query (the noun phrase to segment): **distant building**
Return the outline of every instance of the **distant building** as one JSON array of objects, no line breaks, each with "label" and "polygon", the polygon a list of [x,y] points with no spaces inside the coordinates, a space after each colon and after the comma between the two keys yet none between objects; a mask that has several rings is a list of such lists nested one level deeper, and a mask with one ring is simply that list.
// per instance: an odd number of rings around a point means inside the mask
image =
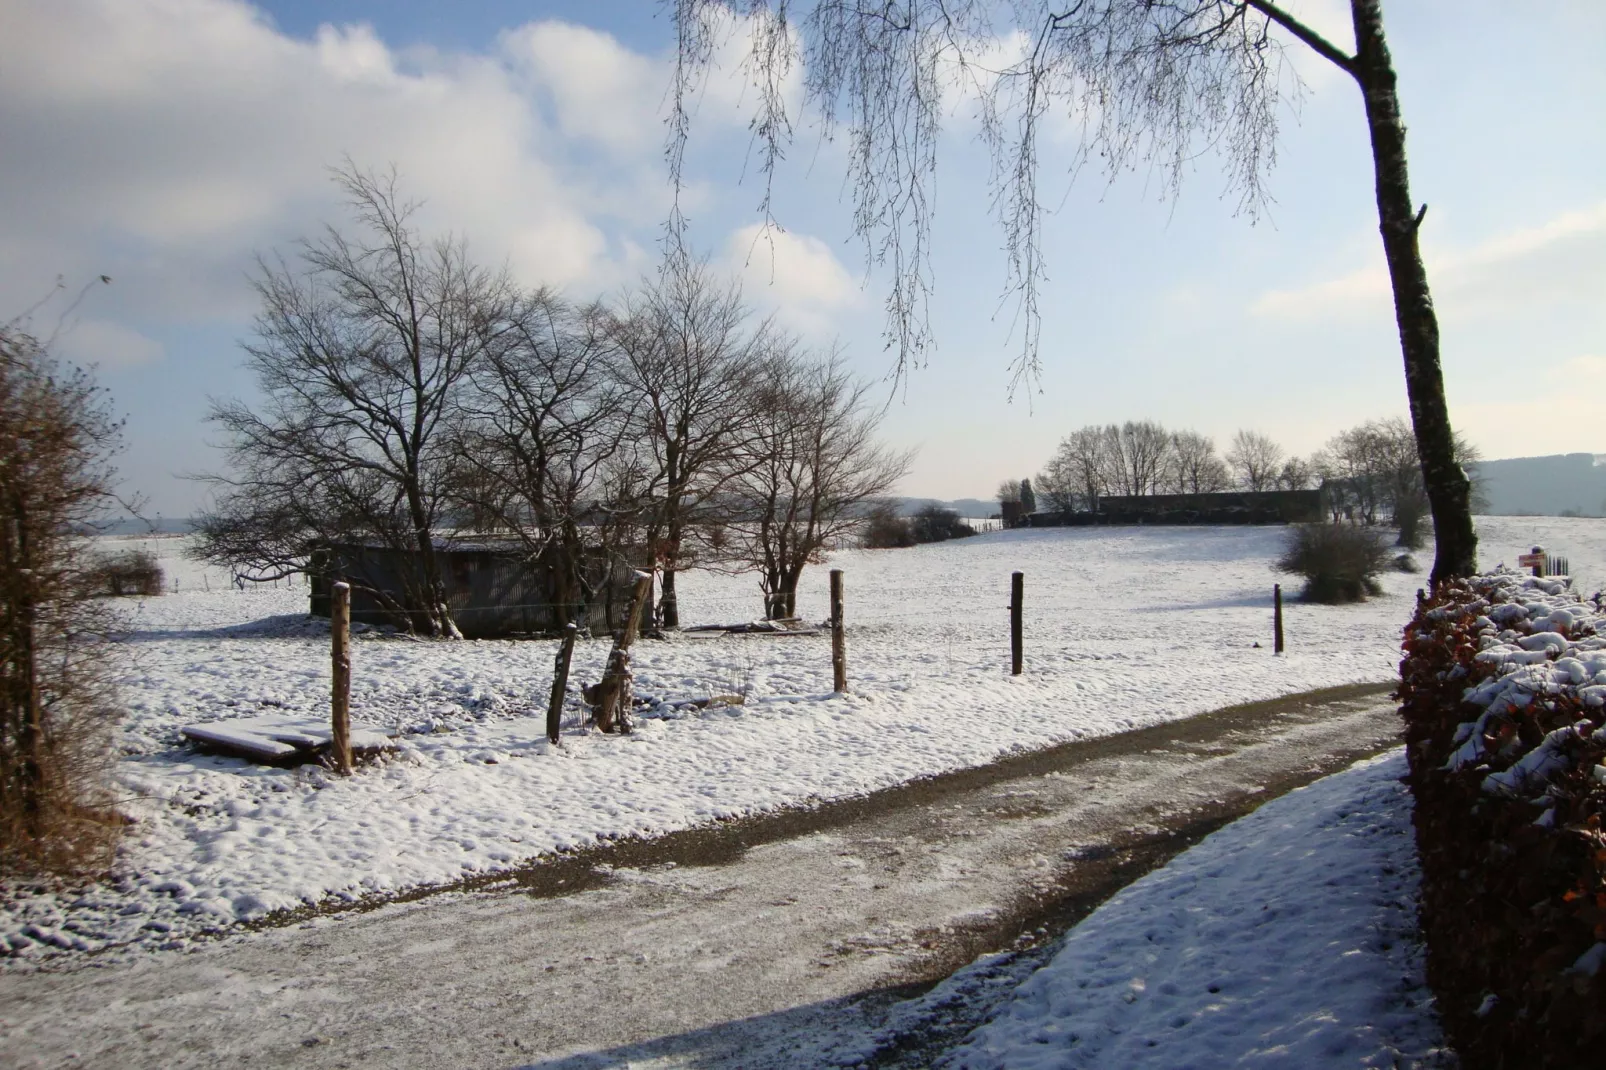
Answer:
[{"label": "distant building", "polygon": [[1320,490],[1251,492],[1245,491],[1192,494],[1126,496],[1106,496],[1098,499],[1097,511],[1066,514],[1035,513],[1025,519],[1030,526],[1087,525],[1186,525],[1281,524],[1320,522],[1326,519],[1324,497]]},{"label": "distant building", "polygon": [[[595,634],[605,634],[622,625],[629,608],[634,570],[621,561],[610,562],[599,554],[587,562],[587,579],[595,594],[587,601],[581,592],[563,592],[559,570],[538,558],[532,561],[516,544],[489,542],[463,543],[441,542],[436,550],[448,605],[464,638],[493,638],[519,634],[552,634],[574,619]],[[425,631],[420,563],[417,552],[353,543],[332,544],[314,552],[311,564],[311,615],[329,617],[332,583],[342,580],[351,584],[351,615],[353,622]]]}]

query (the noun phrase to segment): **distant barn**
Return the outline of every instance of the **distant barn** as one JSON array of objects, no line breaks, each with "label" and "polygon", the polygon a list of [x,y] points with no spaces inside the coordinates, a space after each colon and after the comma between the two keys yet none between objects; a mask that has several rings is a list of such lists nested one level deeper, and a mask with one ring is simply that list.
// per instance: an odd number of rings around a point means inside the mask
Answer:
[{"label": "distant barn", "polygon": [[1107,496],[1099,498],[1097,512],[1057,513],[1034,513],[1025,521],[1032,526],[1085,525],[1189,525],[1280,524],[1320,522],[1326,518],[1323,494],[1319,489],[1293,491],[1241,491],[1210,493],[1127,496]]},{"label": "distant barn", "polygon": [[[587,575],[595,592],[590,602],[576,604],[579,596],[571,594],[565,603],[556,568],[538,558],[533,559],[514,544],[441,542],[436,548],[447,603],[464,638],[494,638],[520,634],[553,634],[573,618],[596,634],[606,634],[621,625],[628,610],[634,571],[625,564],[596,555],[587,562]],[[428,622],[421,608],[422,570],[417,552],[355,543],[338,543],[315,550],[311,564],[311,615],[329,617],[332,583],[344,580],[352,585],[351,616],[354,622],[424,631]]]}]

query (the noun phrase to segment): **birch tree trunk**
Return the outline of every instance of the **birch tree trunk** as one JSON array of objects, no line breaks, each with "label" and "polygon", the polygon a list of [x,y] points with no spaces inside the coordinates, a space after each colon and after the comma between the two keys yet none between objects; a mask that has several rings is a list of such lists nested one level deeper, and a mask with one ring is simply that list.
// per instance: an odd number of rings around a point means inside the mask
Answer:
[{"label": "birch tree trunk", "polygon": [[1351,0],[1357,52],[1353,71],[1363,93],[1371,140],[1381,234],[1392,285],[1412,422],[1435,529],[1436,555],[1431,581],[1469,575],[1476,570],[1476,537],[1471,519],[1470,480],[1457,462],[1441,370],[1439,329],[1418,242],[1423,213],[1414,212],[1409,190],[1404,128],[1397,99],[1396,77],[1384,35],[1380,0]]}]

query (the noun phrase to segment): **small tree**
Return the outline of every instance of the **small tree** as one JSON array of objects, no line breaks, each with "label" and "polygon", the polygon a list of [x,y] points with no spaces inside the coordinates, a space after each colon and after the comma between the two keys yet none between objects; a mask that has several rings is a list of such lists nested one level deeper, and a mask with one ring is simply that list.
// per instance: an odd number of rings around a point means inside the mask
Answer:
[{"label": "small tree", "polygon": [[117,822],[110,818],[103,778],[108,730],[117,714],[107,660],[115,649],[103,640],[115,621],[89,578],[84,533],[114,505],[112,457],[119,448],[121,424],[109,414],[106,396],[85,372],[62,370],[35,339],[11,325],[0,325],[0,870],[80,871],[108,863]]},{"label": "small tree", "polygon": [[1037,507],[1036,498],[1030,479],[1024,477],[1019,484],[1019,498],[1022,509],[1022,514],[1028,516],[1036,512]]},{"label": "small tree", "polygon": [[452,503],[472,527],[516,541],[530,567],[550,571],[557,623],[582,622],[607,570],[588,566],[588,559],[604,559],[611,527],[600,520],[606,475],[628,454],[621,448],[630,410],[617,384],[607,373],[608,319],[598,306],[575,308],[545,288],[520,298],[511,310],[507,327],[471,374],[472,388],[464,392],[452,439]]},{"label": "small tree", "polygon": [[1054,455],[1038,478],[1038,484],[1053,507],[1063,515],[1080,509],[1087,512],[1096,512],[1098,499],[1108,492],[1110,463],[1104,429],[1097,426],[1087,426],[1076,431],[1061,441]]},{"label": "small tree", "polygon": [[885,495],[907,471],[912,455],[887,449],[874,438],[881,416],[871,401],[869,385],[855,380],[837,360],[807,361],[791,343],[776,344],[750,386],[753,393],[744,413],[746,433],[738,474],[729,481],[722,512],[729,517],[726,538],[737,567],[759,573],[767,618],[778,619],[795,615],[797,585],[806,566],[820,560],[828,546],[858,529],[866,506]]},{"label": "small tree", "polygon": [[1217,454],[1214,440],[1195,431],[1180,431],[1171,435],[1171,460],[1168,467],[1171,484],[1177,493],[1193,494],[1210,493],[1227,489],[1232,481],[1226,465]]},{"label": "small tree", "polygon": [[1278,489],[1296,491],[1309,489],[1316,480],[1316,470],[1309,460],[1293,456],[1284,462],[1277,479]]},{"label": "small tree", "polygon": [[1121,425],[1110,424],[1102,430],[1104,442],[1102,456],[1106,468],[1106,481],[1113,490],[1123,495],[1141,496],[1159,493],[1168,477],[1167,469],[1170,461],[1171,437],[1159,423],[1152,421],[1127,421]]},{"label": "small tree", "polygon": [[746,440],[749,394],[760,374],[760,361],[774,340],[768,321],[755,322],[736,284],[721,285],[707,265],[681,256],[668,259],[660,277],[625,300],[612,323],[613,371],[618,386],[633,403],[629,435],[640,448],[645,481],[640,520],[654,560],[641,562],[640,568],[662,567],[660,616],[664,627],[679,626],[676,573],[691,562],[689,528],[694,517],[715,499],[741,464],[736,459]]},{"label": "small tree", "polygon": [[1241,430],[1236,433],[1225,458],[1241,486],[1250,491],[1257,492],[1275,489],[1285,455],[1284,451],[1268,436],[1252,430]]}]

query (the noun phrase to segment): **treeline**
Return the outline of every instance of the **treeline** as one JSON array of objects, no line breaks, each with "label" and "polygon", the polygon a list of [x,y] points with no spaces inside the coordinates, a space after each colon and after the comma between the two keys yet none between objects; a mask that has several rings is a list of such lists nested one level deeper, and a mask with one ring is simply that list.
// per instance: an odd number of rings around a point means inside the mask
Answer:
[{"label": "treeline", "polygon": [[659,620],[677,625],[676,571],[705,560],[758,574],[768,616],[790,616],[801,571],[904,474],[910,458],[877,442],[878,409],[836,354],[816,355],[743,304],[739,290],[694,261],[675,260],[655,280],[610,302],[575,303],[552,289],[522,290],[506,274],[473,263],[460,240],[421,238],[391,177],[352,170],[337,175],[359,226],[300,243],[299,264],[263,260],[255,284],[262,304],[247,360],[260,385],[260,401],[217,403],[210,417],[225,439],[230,471],[211,477],[215,502],[200,523],[200,556],[260,581],[305,570],[316,546],[354,541],[416,555],[417,571],[402,597],[430,634],[456,636],[437,551],[441,532],[487,536],[516,546],[531,564],[550,570],[563,619],[581,620],[615,564],[662,569]]},{"label": "treeline", "polygon": [[[1064,438],[1034,484],[1034,504],[1041,509],[1061,514],[1097,512],[1101,497],[1209,493],[1232,490],[1260,491],[1322,489],[1331,518],[1371,525],[1387,520],[1400,529],[1401,544],[1414,547],[1421,543],[1421,522],[1429,509],[1413,431],[1405,419],[1394,417],[1367,422],[1338,434],[1308,458],[1290,454],[1267,435],[1249,429],[1237,432],[1224,453],[1218,453],[1214,440],[1193,430],[1171,431],[1154,421],[1129,421],[1120,425],[1089,425]],[[1456,458],[1465,468],[1478,459],[1475,448],[1458,437]],[[1021,500],[1023,481],[1001,487],[1001,500]]]}]

